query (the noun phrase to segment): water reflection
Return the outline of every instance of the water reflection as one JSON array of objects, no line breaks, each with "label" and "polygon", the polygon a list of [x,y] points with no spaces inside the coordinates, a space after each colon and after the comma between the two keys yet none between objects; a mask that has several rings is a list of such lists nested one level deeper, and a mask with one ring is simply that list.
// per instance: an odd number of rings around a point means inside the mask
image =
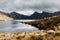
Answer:
[{"label": "water reflection", "polygon": [[26,24],[20,23],[20,21],[0,21],[0,32],[17,32],[30,31],[37,31],[38,29],[30,25]]}]

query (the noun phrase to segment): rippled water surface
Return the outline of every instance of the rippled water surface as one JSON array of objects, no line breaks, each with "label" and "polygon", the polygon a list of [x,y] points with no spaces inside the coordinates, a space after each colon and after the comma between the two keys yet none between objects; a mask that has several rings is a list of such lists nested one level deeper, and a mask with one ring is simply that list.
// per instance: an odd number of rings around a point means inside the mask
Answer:
[{"label": "rippled water surface", "polygon": [[[15,20],[13,21],[0,21],[0,32],[18,32],[31,31],[37,31],[38,29],[30,25],[21,23],[19,22],[23,22],[19,20]],[[24,21],[26,22],[25,19]]]}]

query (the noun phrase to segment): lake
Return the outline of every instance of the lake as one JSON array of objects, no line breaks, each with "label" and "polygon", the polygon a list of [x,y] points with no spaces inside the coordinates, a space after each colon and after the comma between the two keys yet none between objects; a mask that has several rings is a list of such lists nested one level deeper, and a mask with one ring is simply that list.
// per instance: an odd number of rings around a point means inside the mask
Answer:
[{"label": "lake", "polygon": [[33,26],[26,24],[20,22],[28,22],[33,20],[14,20],[12,21],[0,21],[0,32],[19,32],[32,31],[38,31],[38,28],[36,28]]}]

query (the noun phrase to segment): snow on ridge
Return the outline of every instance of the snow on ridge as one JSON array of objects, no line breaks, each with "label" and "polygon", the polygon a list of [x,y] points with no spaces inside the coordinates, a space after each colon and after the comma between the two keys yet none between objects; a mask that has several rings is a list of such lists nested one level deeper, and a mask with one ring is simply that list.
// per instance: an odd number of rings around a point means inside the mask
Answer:
[{"label": "snow on ridge", "polygon": [[38,11],[34,10],[36,11],[30,10],[26,10],[28,11],[16,11],[17,13],[29,16],[33,14],[35,12],[42,13],[44,11]]},{"label": "snow on ridge", "polygon": [[29,16],[33,14],[35,12],[33,11],[16,11],[17,13]]}]

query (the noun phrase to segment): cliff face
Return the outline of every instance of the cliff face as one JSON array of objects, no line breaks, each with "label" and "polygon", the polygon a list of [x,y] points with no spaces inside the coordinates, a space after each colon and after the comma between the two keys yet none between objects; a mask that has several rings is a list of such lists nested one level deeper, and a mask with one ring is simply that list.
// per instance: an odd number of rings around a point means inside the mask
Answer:
[{"label": "cliff face", "polygon": [[0,20],[4,21],[3,20],[5,21],[8,20],[12,20],[14,19],[10,17],[7,15],[8,14],[0,11]]}]

